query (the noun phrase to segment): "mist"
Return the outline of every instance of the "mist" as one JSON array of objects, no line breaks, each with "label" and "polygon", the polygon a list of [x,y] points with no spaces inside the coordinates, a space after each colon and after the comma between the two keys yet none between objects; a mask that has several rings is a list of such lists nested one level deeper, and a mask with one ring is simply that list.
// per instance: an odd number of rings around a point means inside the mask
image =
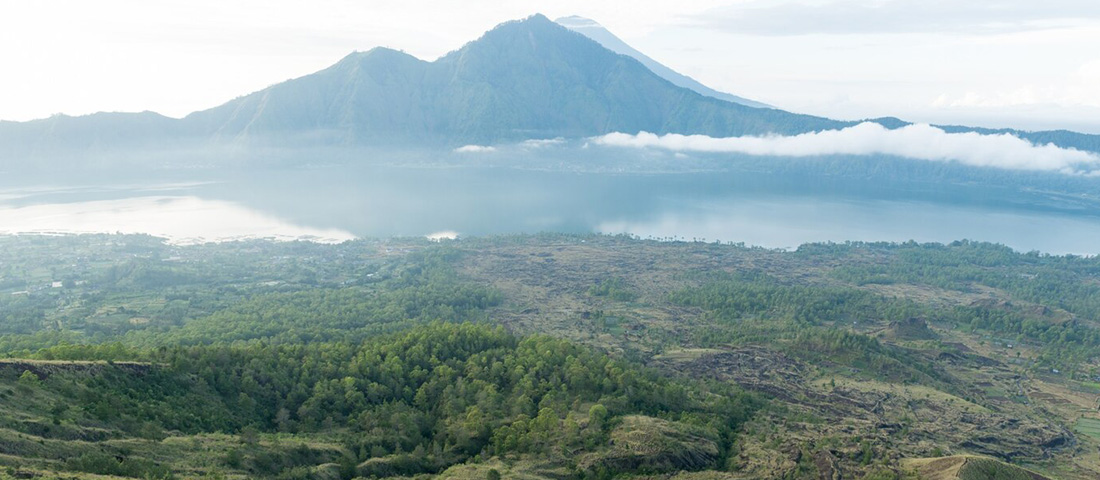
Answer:
[{"label": "mist", "polygon": [[735,153],[763,156],[804,157],[834,155],[885,155],[940,162],[958,162],[969,166],[1038,171],[1055,171],[1065,173],[1087,173],[1100,166],[1100,156],[1071,148],[1062,148],[1052,144],[1038,145],[1010,134],[985,135],[973,132],[951,133],[927,124],[914,124],[895,129],[889,129],[877,123],[866,122],[839,130],[829,130],[790,136],[750,136],[717,138],[703,135],[657,134],[642,132],[636,134],[614,133],[592,138],[593,142],[600,145],[643,149],[654,148],[677,152]]},{"label": "mist", "polygon": [[322,243],[336,243],[352,239],[356,236],[341,228],[317,228],[291,223],[272,213],[259,211],[233,202],[178,195],[158,196],[141,196],[139,191],[133,197],[77,202],[58,202],[15,207],[0,205],[0,235],[23,234],[68,234],[121,232],[150,234],[164,238],[170,243],[180,245],[237,240],[247,238],[263,238],[279,240],[306,240]]}]

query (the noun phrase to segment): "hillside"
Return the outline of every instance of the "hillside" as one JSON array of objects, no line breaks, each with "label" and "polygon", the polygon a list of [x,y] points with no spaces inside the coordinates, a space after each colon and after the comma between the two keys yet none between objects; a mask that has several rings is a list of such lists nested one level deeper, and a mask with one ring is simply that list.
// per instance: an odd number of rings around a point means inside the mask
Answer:
[{"label": "hillside", "polygon": [[[142,369],[107,363],[90,370],[87,363],[50,362],[52,369],[21,370],[34,361],[0,363],[0,395],[9,400],[0,418],[1,461],[27,476],[37,471],[64,471],[142,478],[171,478],[196,473],[254,477],[384,477],[433,473],[485,456],[523,455],[555,460],[566,472],[670,472],[718,467],[736,429],[761,402],[734,389],[675,382],[566,342],[543,337],[518,339],[496,328],[434,324],[397,335],[383,336],[355,346],[340,342],[281,347],[254,346],[179,349],[158,357],[165,363]],[[217,445],[226,450],[203,463],[201,456]],[[291,444],[283,445],[276,433],[293,433]],[[586,451],[585,458],[571,465],[572,454]]]},{"label": "hillside", "polygon": [[908,466],[916,472],[921,480],[1049,480],[1049,478],[1039,474],[989,458],[966,456],[947,457],[930,459],[917,459],[907,462]]},{"label": "hillside", "polygon": [[[274,478],[341,478],[428,475],[420,478],[484,478],[494,469],[505,478],[640,478],[723,479],[916,478],[924,459],[986,457],[1003,463],[967,462],[977,473],[1020,466],[1055,480],[1093,479],[1100,472],[1097,370],[1100,308],[1097,259],[1017,253],[994,244],[808,244],[793,252],[694,242],[657,242],[618,237],[544,234],[434,243],[422,240],[366,240],[334,245],[258,241],[177,247],[144,236],[0,237],[0,356],[0,396],[9,407],[0,413],[0,463],[16,472],[101,473],[166,472],[179,479],[216,475]],[[941,461],[935,471],[960,470]]]}]

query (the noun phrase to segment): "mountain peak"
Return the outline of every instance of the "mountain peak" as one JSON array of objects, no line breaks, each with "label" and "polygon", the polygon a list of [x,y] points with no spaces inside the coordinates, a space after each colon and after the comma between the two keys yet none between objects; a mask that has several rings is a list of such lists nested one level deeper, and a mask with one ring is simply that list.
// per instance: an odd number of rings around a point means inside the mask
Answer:
[{"label": "mountain peak", "polygon": [[357,51],[350,53],[334,64],[318,73],[322,74],[326,72],[341,75],[354,74],[365,69],[373,69],[390,70],[409,65],[424,63],[424,61],[402,51],[384,47],[375,47],[365,51]]},{"label": "mountain peak", "polygon": [[356,51],[349,54],[342,59],[337,63],[342,63],[348,61],[361,61],[367,59],[396,58],[413,57],[403,51],[385,47],[377,46],[365,51]]},{"label": "mountain peak", "polygon": [[380,46],[376,46],[364,52],[360,52],[361,54],[366,55],[379,55],[398,54],[403,53],[397,50],[386,47]]},{"label": "mountain peak", "polygon": [[554,22],[571,29],[590,27],[594,27],[603,28],[600,24],[594,20],[584,17],[573,15],[571,16],[561,17],[553,21]]},{"label": "mountain peak", "polygon": [[595,41],[604,47],[616,53],[633,58],[641,63],[655,74],[677,86],[691,90],[704,96],[756,108],[773,108],[763,103],[715,90],[687,76],[677,72],[651,58],[630,46],[594,20],[578,16],[568,16],[557,19],[555,23]]},{"label": "mountain peak", "polygon": [[549,18],[540,13],[535,13],[523,20],[524,21],[542,22],[549,23],[553,23]]},{"label": "mountain peak", "polygon": [[556,27],[560,26],[542,14],[537,13],[522,19],[507,21],[499,24],[484,34],[482,38],[490,36],[495,32],[502,31],[510,31],[523,29],[544,28],[548,26],[552,26]]},{"label": "mountain peak", "polygon": [[521,61],[538,63],[547,60],[546,55],[555,56],[577,55],[584,56],[599,56],[601,52],[612,54],[593,40],[552,21],[542,14],[535,14],[523,19],[501,23],[475,40],[468,43],[461,48],[449,53],[440,59],[445,63],[452,60],[472,61],[476,58],[486,61],[495,61],[507,58],[511,61]]},{"label": "mountain peak", "polygon": [[486,33],[482,38],[490,37],[494,32],[527,30],[528,31],[547,31],[547,29],[563,29],[563,27],[541,14],[537,13],[523,19],[515,20],[502,23],[498,25]]}]

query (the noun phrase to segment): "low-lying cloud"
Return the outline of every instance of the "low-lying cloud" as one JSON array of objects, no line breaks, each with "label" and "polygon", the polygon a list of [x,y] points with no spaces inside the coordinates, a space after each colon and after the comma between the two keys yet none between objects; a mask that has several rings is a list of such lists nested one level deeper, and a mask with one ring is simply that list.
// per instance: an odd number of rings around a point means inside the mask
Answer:
[{"label": "low-lying cloud", "polygon": [[488,153],[496,151],[496,148],[492,146],[478,145],[465,145],[454,149],[454,152],[459,153]]},{"label": "low-lying cloud", "polygon": [[617,132],[594,138],[593,143],[607,146],[641,148],[658,148],[676,152],[690,152],[737,153],[761,156],[805,157],[835,155],[885,155],[932,161],[953,161],[973,166],[1023,170],[1056,171],[1067,173],[1082,173],[1100,167],[1100,156],[1071,148],[1062,148],[1052,144],[1038,145],[1010,134],[984,135],[972,132],[960,133],[948,133],[941,129],[925,124],[914,124],[891,130],[876,123],[866,122],[848,128],[809,133],[792,136],[750,136],[717,138],[703,135],[655,134],[644,132],[634,135]]},{"label": "low-lying cloud", "polygon": [[539,148],[555,146],[565,143],[565,139],[560,137],[556,138],[548,139],[532,139],[526,140],[520,143],[521,146],[527,148]]}]

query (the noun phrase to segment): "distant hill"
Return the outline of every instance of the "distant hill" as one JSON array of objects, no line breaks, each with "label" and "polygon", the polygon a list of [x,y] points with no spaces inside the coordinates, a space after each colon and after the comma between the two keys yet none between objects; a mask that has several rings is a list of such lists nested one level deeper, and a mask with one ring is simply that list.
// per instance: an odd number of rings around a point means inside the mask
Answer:
[{"label": "distant hill", "polygon": [[[177,120],[152,113],[103,113],[80,117],[57,116],[30,122],[0,122],[0,165],[27,164],[40,157],[59,156],[70,162],[87,161],[88,154],[151,153],[178,151],[202,154],[214,146],[249,150],[262,147],[419,147],[448,149],[467,144],[490,144],[559,137],[580,138],[613,132],[702,134],[717,137],[776,134],[785,135],[848,127],[856,123],[751,106],[761,104],[711,90],[666,68],[621,43],[611,46],[632,55],[622,55],[606,47],[614,36],[596,41],[537,14],[522,20],[504,23],[459,49],[429,63],[395,50],[380,48],[353,53],[327,69],[275,85]],[[1009,132],[1030,140],[1100,152],[1100,136],[1065,132],[1026,132],[949,127],[952,131]],[[872,119],[892,129],[907,124],[896,118]]]}]

